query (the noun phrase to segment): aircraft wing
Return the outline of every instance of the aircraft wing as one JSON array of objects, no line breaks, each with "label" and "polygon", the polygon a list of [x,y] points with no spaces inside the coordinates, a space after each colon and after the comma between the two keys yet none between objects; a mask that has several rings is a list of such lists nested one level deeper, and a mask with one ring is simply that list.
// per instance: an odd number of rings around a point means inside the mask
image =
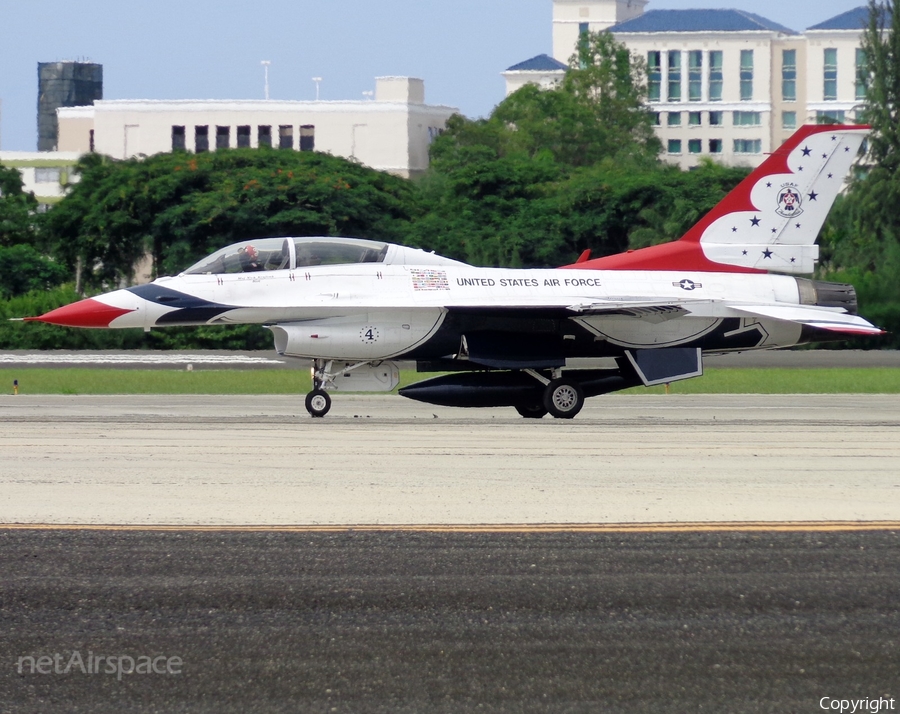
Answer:
[{"label": "aircraft wing", "polygon": [[527,303],[521,302],[488,306],[482,305],[458,305],[447,308],[451,311],[471,312],[502,315],[506,313],[536,316],[576,317],[587,316],[624,316],[648,319],[653,322],[662,322],[691,314],[698,317],[743,317],[748,316],[794,323],[837,333],[856,335],[881,335],[885,332],[860,316],[849,314],[844,309],[807,305],[773,304],[743,304],[717,300],[680,298],[676,300],[655,300],[639,297],[629,297],[622,296],[604,300],[570,304]]}]

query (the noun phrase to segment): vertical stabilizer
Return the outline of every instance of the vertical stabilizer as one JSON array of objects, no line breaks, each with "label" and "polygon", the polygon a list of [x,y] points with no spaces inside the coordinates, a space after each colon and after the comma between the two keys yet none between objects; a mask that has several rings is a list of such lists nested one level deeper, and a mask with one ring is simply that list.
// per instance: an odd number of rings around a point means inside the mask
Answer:
[{"label": "vertical stabilizer", "polygon": [[809,125],[802,127],[731,192],[678,241],[568,266],[583,269],[629,270],[692,270],[724,272],[773,272],[800,274],[812,273],[818,258],[817,236],[870,128],[866,126]]}]

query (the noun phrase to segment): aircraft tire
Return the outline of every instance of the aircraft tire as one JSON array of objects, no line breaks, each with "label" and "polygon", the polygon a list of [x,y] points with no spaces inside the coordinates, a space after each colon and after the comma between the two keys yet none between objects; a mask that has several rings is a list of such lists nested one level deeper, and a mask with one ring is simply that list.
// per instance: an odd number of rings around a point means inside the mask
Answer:
[{"label": "aircraft tire", "polygon": [[529,404],[516,405],[515,408],[519,415],[528,419],[542,419],[549,411],[541,404]]},{"label": "aircraft tire", "polygon": [[331,399],[326,391],[319,389],[315,389],[308,393],[305,400],[305,406],[310,415],[315,418],[320,418],[325,416],[329,411],[331,407]]},{"label": "aircraft tire", "polygon": [[554,418],[565,419],[572,419],[580,412],[584,404],[584,394],[580,385],[575,381],[564,378],[551,380],[545,389],[543,399],[543,405]]}]

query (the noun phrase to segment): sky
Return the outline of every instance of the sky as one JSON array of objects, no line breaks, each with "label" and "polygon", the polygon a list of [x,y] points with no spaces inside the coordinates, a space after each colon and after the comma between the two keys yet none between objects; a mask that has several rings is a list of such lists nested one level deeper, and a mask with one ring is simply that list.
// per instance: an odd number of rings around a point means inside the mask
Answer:
[{"label": "sky", "polygon": [[[424,78],[427,103],[453,106],[469,117],[487,116],[504,95],[503,69],[536,55],[552,52],[552,0],[317,0],[262,0],[259,4],[243,0],[0,0],[0,150],[33,151],[36,145],[37,63],[77,59],[104,64],[104,99],[262,99],[265,93],[262,60],[270,60],[269,81],[271,99],[315,100],[316,87],[311,77],[321,77],[321,99],[364,99],[363,92],[374,90],[375,76],[394,75]],[[781,0],[651,0],[645,9],[730,8],[750,11],[798,31],[864,4],[865,0],[818,0],[814,2],[785,2]]]}]

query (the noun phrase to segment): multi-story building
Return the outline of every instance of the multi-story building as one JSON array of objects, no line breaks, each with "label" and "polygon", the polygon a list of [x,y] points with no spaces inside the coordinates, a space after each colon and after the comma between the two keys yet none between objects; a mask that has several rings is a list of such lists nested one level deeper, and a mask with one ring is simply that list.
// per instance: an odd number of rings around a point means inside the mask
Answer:
[{"label": "multi-story building", "polygon": [[827,119],[843,122],[856,119],[865,97],[865,86],[860,78],[865,62],[864,53],[860,45],[861,28],[868,24],[868,8],[864,5],[806,29],[807,58],[806,97],[808,118]]},{"label": "multi-story building", "polygon": [[125,100],[97,101],[92,106],[63,108],[59,112],[59,150],[82,152],[94,151],[119,159],[178,150],[200,152],[231,148],[256,148],[263,146],[299,151],[316,150],[356,160],[373,168],[406,177],[419,175],[428,168],[428,149],[431,142],[444,128],[448,119],[459,110],[452,107],[425,104],[424,81],[403,77],[379,77],[372,100],[350,101],[206,100]]},{"label": "multi-story building", "polygon": [[[757,165],[801,124],[813,121],[842,121],[854,119],[865,92],[857,77],[864,58],[860,47],[861,31],[868,17],[867,7],[860,7],[826,21],[801,34],[752,13],[735,10],[652,10],[644,13],[645,0],[554,0],[553,41],[555,61],[562,62],[573,54],[581,32],[608,30],[646,63],[649,103],[667,160],[684,168],[695,167],[704,156],[729,165]],[[560,79],[565,69],[552,70],[547,61],[542,63],[539,83],[547,86]],[[514,67],[504,73],[509,94],[528,79]]]}]

